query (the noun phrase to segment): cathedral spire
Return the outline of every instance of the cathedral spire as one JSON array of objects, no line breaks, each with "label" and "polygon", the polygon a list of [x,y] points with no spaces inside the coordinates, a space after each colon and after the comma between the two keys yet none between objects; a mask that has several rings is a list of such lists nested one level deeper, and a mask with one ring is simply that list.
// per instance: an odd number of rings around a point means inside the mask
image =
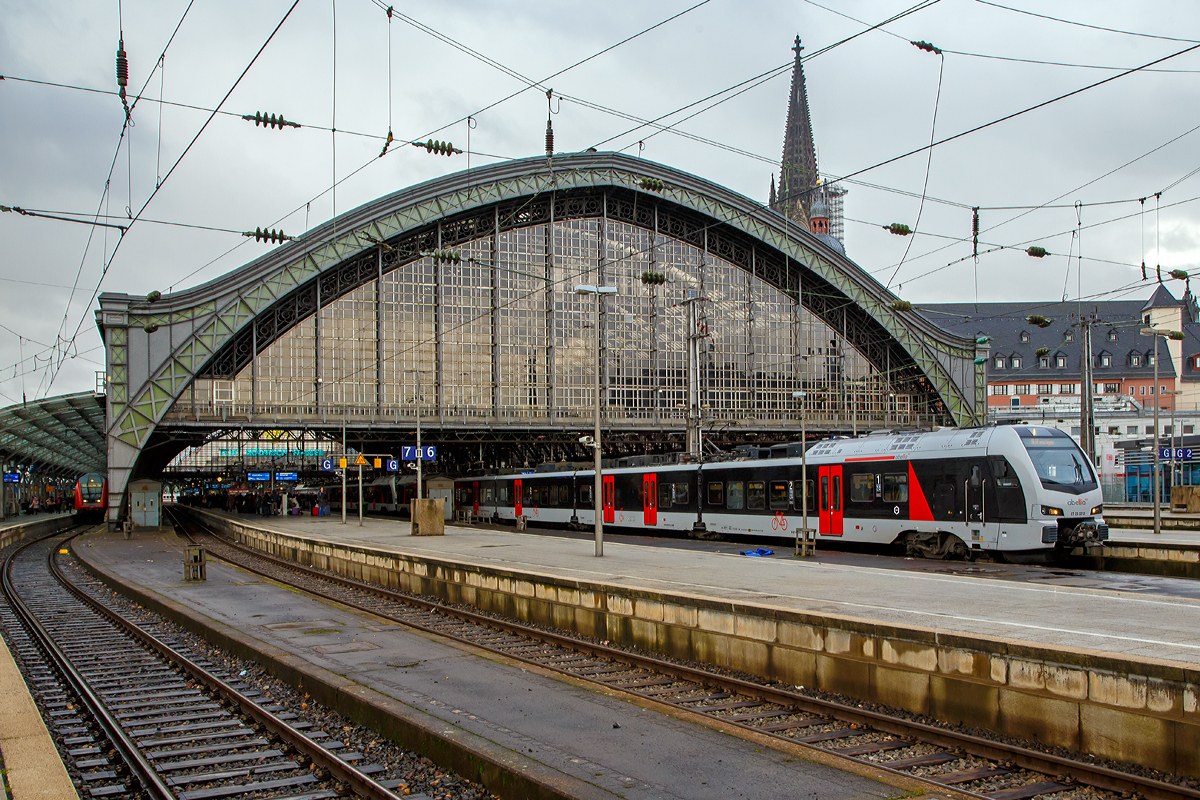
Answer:
[{"label": "cathedral spire", "polygon": [[779,190],[772,207],[807,228],[808,224],[808,212],[814,200],[813,190],[818,184],[818,171],[801,56],[803,48],[800,38],[796,36],[793,48],[795,60],[785,134]]}]

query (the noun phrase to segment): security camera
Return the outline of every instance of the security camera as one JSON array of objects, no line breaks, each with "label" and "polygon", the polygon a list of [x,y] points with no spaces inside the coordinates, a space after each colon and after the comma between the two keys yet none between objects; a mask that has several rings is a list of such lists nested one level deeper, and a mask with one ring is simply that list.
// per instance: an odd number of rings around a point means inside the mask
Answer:
[{"label": "security camera", "polygon": [[593,437],[589,435],[584,435],[579,438],[579,442],[587,446],[593,446],[595,441]]}]

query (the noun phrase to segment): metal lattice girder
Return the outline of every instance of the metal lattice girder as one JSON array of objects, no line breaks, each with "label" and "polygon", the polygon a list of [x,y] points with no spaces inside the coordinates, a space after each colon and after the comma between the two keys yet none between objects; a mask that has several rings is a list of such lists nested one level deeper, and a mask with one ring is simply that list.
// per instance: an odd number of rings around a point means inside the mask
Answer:
[{"label": "metal lattice girder", "polygon": [[5,458],[30,463],[40,463],[59,469],[68,474],[105,471],[106,456],[103,399],[86,392],[41,399],[0,409],[0,453]]},{"label": "metal lattice girder", "polygon": [[[587,153],[508,162],[440,178],[368,203],[212,282],[150,302],[138,295],[102,294],[97,319],[106,341],[110,367],[109,436],[131,454],[142,449],[155,426],[197,376],[230,377],[290,328],[379,275],[378,243],[387,242],[382,271],[390,271],[420,258],[422,253],[545,222],[601,216],[649,229],[657,215],[660,235],[697,245],[701,242],[714,254],[750,272],[752,250],[757,253],[755,276],[795,298],[830,327],[838,331],[880,371],[887,368],[893,381],[934,397],[955,424],[977,424],[986,402],[986,386],[974,365],[975,343],[944,331],[916,313],[891,310],[895,297],[852,261],[764,205],[696,177],[652,162],[612,153]],[[662,182],[662,190],[641,188],[646,177]]]}]

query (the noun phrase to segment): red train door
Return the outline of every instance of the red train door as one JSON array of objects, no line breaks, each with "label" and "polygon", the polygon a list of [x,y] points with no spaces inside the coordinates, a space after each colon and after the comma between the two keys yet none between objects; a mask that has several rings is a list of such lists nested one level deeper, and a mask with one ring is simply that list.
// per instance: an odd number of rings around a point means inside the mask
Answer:
[{"label": "red train door", "polygon": [[843,469],[841,465],[833,465],[828,468],[829,478],[828,501],[828,531],[823,531],[830,535],[839,536],[843,535],[843,515],[842,497],[843,491],[842,487]]},{"label": "red train door", "polygon": [[478,515],[480,512],[480,485],[479,481],[474,481],[472,485],[472,513]]},{"label": "red train door", "polygon": [[608,475],[603,477],[603,522],[612,524],[615,520],[615,513],[614,509],[615,501],[615,491],[614,476]]},{"label": "red train door", "polygon": [[657,523],[657,496],[656,475],[652,473],[648,473],[643,476],[643,496],[644,524],[648,526],[655,526]]},{"label": "red train door", "polygon": [[523,513],[523,496],[522,479],[514,479],[514,504],[515,516],[520,517]]}]

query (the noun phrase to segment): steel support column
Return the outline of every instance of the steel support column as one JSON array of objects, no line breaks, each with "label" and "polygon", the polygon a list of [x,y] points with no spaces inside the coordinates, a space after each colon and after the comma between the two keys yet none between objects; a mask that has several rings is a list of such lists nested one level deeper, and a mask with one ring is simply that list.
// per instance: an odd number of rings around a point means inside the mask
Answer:
[{"label": "steel support column", "polygon": [[500,410],[500,369],[501,363],[499,337],[500,315],[499,262],[500,254],[499,233],[500,227],[498,206],[493,211],[493,228],[491,240],[491,315],[492,403],[492,419],[498,423]]},{"label": "steel support column", "polygon": [[552,424],[555,418],[555,327],[554,309],[555,285],[553,275],[556,250],[554,234],[554,195],[551,194],[550,217],[546,227],[545,246],[545,335],[546,406],[548,419]]}]

